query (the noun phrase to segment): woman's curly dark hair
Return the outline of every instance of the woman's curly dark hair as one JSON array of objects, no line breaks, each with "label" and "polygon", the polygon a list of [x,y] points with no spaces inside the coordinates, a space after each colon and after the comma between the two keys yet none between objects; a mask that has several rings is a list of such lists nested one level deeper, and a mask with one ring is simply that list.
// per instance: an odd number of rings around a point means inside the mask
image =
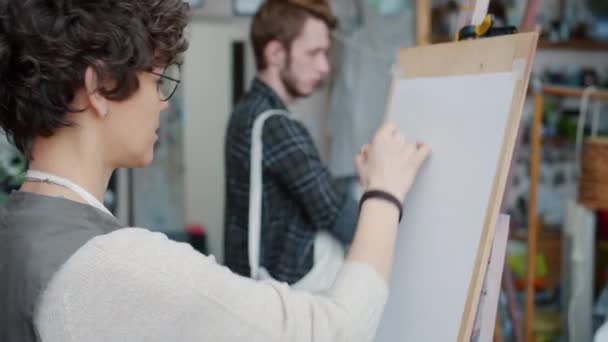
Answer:
[{"label": "woman's curly dark hair", "polygon": [[187,47],[184,30],[188,20],[188,5],[182,0],[0,0],[0,125],[10,139],[21,152],[29,155],[29,145],[33,138],[40,136],[51,137],[57,129],[71,125],[64,116],[67,112],[78,112],[84,109],[70,107],[77,90],[84,86],[84,75],[87,68],[91,67],[95,70],[100,84],[110,81],[115,86],[98,89],[101,94],[111,100],[119,101],[128,99],[139,87],[137,73],[176,63]]}]

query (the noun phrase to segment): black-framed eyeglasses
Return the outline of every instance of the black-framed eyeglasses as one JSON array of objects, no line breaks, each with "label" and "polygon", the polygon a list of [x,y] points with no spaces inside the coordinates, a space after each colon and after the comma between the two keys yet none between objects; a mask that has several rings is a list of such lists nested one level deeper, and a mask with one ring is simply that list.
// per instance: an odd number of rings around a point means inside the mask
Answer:
[{"label": "black-framed eyeglasses", "polygon": [[160,77],[157,83],[157,88],[159,96],[161,101],[168,101],[175,93],[180,83],[180,64],[173,64],[164,68],[163,73],[157,73],[149,70],[150,73]]}]

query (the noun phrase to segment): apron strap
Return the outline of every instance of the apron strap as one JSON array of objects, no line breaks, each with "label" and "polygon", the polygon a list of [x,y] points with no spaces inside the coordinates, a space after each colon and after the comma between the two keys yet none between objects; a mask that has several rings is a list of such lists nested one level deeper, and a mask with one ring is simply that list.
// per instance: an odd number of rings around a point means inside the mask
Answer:
[{"label": "apron strap", "polygon": [[260,255],[261,235],[262,206],[263,194],[263,175],[262,168],[263,146],[263,128],[266,120],[275,115],[288,115],[287,111],[274,109],[263,112],[257,117],[254,122],[251,135],[250,183],[249,206],[248,229],[248,256],[251,275],[252,279],[258,279],[261,265]]},{"label": "apron strap", "polygon": [[33,179],[40,181],[58,185],[69,189],[77,194],[86,202],[90,205],[104,212],[109,215],[114,216],[98,199],[86,190],[77,184],[73,182],[68,179],[55,175],[41,171],[35,170],[28,170],[25,175],[26,179],[28,178]]},{"label": "apron strap", "polygon": [[[577,177],[580,177],[581,173],[581,158],[584,135],[584,130],[586,122],[587,113],[588,115],[590,98],[593,93],[597,92],[597,88],[591,86],[586,88],[585,88],[582,94],[579,110],[579,116],[577,124],[577,131],[575,141],[575,161],[577,173]],[[592,120],[591,135],[593,137],[597,136],[597,132],[599,124],[599,118],[601,111],[601,103],[598,99],[595,104]]]}]

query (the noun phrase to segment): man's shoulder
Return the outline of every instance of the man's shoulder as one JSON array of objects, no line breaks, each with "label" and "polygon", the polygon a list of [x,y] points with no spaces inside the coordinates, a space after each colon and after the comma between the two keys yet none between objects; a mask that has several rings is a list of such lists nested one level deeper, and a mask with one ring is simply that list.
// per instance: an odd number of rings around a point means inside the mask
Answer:
[{"label": "man's shoulder", "polygon": [[232,116],[247,118],[252,118],[264,111],[271,109],[274,109],[272,103],[271,99],[267,96],[258,92],[250,90],[243,95],[237,102],[233,109]]}]

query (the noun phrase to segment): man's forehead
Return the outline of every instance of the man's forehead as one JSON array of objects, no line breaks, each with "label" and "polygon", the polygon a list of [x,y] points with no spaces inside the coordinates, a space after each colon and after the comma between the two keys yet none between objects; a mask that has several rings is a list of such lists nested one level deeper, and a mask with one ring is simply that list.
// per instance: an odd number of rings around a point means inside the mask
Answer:
[{"label": "man's forehead", "polygon": [[297,38],[294,42],[294,44],[299,43],[306,46],[313,46],[321,48],[324,47],[329,47],[330,43],[329,33],[329,29],[327,25],[321,20],[316,18],[310,17],[305,22],[299,36]]}]

